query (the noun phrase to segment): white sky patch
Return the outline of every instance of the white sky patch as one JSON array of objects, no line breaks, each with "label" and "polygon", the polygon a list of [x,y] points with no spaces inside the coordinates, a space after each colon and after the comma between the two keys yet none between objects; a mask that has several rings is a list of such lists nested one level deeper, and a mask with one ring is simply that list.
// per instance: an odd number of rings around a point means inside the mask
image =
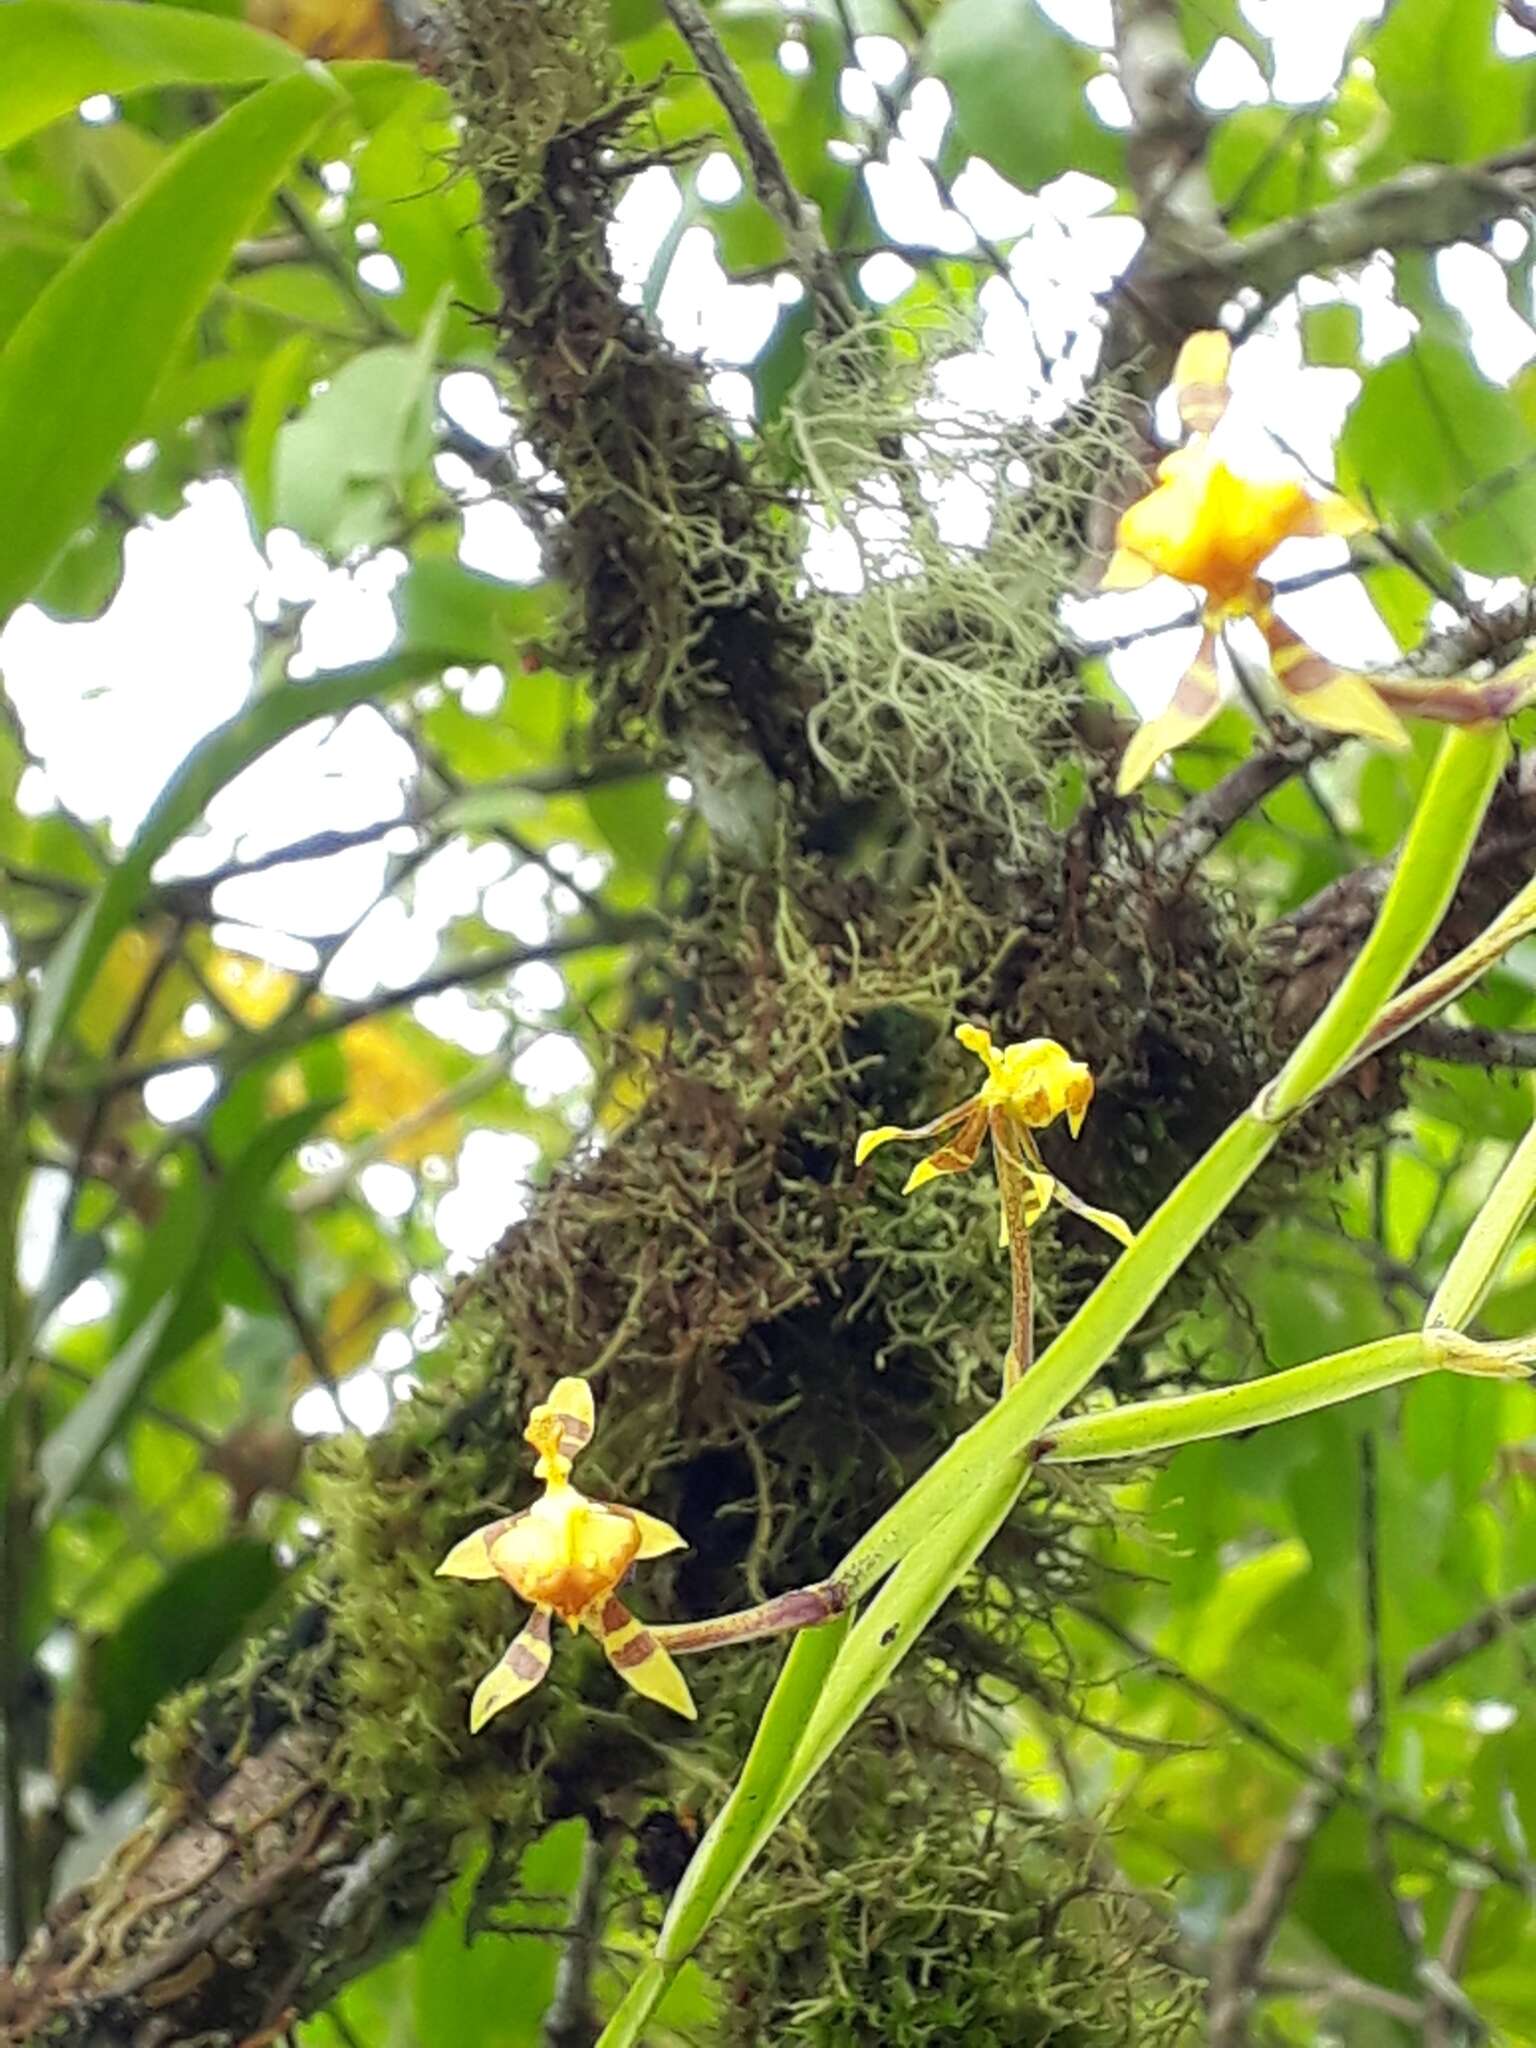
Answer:
[{"label": "white sky patch", "polygon": [[1113,21],[1111,0],[1039,0],[1042,11],[1072,36],[1091,46],[1108,49],[1113,41]]},{"label": "white sky patch", "polygon": [[306,1389],[294,1403],[290,1415],[295,1429],[307,1438],[338,1434],[343,1422],[364,1435],[373,1435],[385,1426],[394,1402],[387,1379],[371,1365],[362,1367],[339,1382],[334,1396],[329,1388],[317,1385]]},{"label": "white sky patch", "polygon": [[565,979],[551,962],[530,961],[515,969],[508,985],[508,994],[515,1016],[534,1023],[560,1010],[565,1001],[567,992]]},{"label": "white sky patch", "polygon": [[874,80],[861,69],[848,68],[843,70],[839,79],[839,98],[843,111],[855,120],[872,121],[878,116],[880,110],[878,89]]},{"label": "white sky patch", "polygon": [[594,1077],[591,1063],[578,1041],[562,1032],[544,1033],[519,1054],[512,1067],[513,1078],[524,1091],[530,1104],[535,1107],[547,1105],[565,1095],[590,1087]]},{"label": "white sky patch", "polygon": [[477,1056],[487,1056],[502,1044],[507,1034],[508,1020],[503,1013],[478,1000],[465,988],[455,988],[419,999],[413,1007],[413,1015],[424,1027],[443,1040]]},{"label": "white sky patch", "polygon": [[460,1267],[484,1257],[505,1230],[528,1211],[528,1177],[539,1158],[538,1146],[522,1134],[476,1130],[467,1134],[457,1159],[454,1186],[437,1201],[433,1228],[453,1264]]},{"label": "white sky patch", "polygon": [[743,181],[740,171],[731,156],[725,150],[717,150],[710,153],[699,166],[695,176],[695,190],[700,199],[711,205],[725,205],[738,198],[743,189]]},{"label": "white sky patch", "polygon": [[145,1081],[142,1092],[145,1110],[152,1119],[167,1127],[190,1121],[200,1113],[212,1099],[218,1085],[218,1072],[211,1066],[199,1065],[152,1077]]},{"label": "white sky patch", "polygon": [[403,1167],[389,1162],[375,1162],[361,1168],[356,1177],[356,1185],[364,1201],[380,1216],[388,1220],[400,1220],[408,1214],[416,1198],[416,1183],[413,1175]]},{"label": "white sky patch", "polygon": [[682,200],[672,174],[662,166],[652,166],[627,183],[610,222],[608,241],[610,256],[620,280],[637,294],[648,278],[656,246],[681,211]]},{"label": "white sky patch", "polygon": [[113,1312],[115,1305],[114,1291],[101,1276],[93,1275],[85,1280],[62,1302],[49,1320],[49,1326],[70,1329],[84,1328],[103,1321]]},{"label": "white sky patch", "polygon": [[1105,71],[1088,80],[1084,88],[1086,100],[1094,113],[1105,126],[1118,130],[1130,129],[1133,119],[1131,107],[1119,80]]},{"label": "white sky patch", "polygon": [[1229,37],[1219,37],[1195,79],[1197,97],[1206,107],[1223,113],[1245,105],[1264,105],[1270,96],[1262,71],[1249,51]]},{"label": "white sky patch", "polygon": [[897,128],[901,139],[926,159],[936,158],[942,149],[952,112],[952,104],[946,88],[937,79],[925,78],[917,81],[913,87],[906,106],[899,113]]},{"label": "white sky patch", "polygon": [[57,623],[32,605],[20,608],[0,635],[0,667],[32,747],[60,799],[89,819],[105,819],[119,844],[132,835],[165,781],[200,737],[239,709],[248,694],[255,635],[248,608],[263,567],[251,542],[242,501],[231,483],[216,481],[190,485],[185,510],[127,535],[124,585],[101,619],[82,623]]},{"label": "white sky patch", "polygon": [[881,86],[892,87],[899,81],[908,67],[908,54],[902,43],[894,37],[879,35],[862,35],[855,38],[854,49],[860,68]]},{"label": "white sky patch", "polygon": [[958,214],[943,205],[933,175],[916,149],[900,139],[890,142],[884,162],[871,162],[864,175],[872,207],[883,229],[894,238],[960,255],[974,247],[975,236]]},{"label": "white sky patch", "polygon": [[541,559],[538,541],[527,524],[509,503],[491,498],[484,502],[465,506],[460,558],[468,567],[510,583],[534,583],[541,577]]},{"label": "white sky patch", "polygon": [[915,280],[917,274],[913,266],[895,251],[880,251],[868,258],[859,269],[860,287],[875,304],[885,304],[900,298]]},{"label": "white sky patch", "polygon": [[63,1207],[69,1188],[69,1177],[59,1169],[44,1166],[30,1176],[22,1201],[18,1232],[17,1269],[23,1288],[30,1294],[35,1293],[46,1273],[61,1224]]},{"label": "white sky patch", "polygon": [[1243,12],[1257,29],[1271,40],[1276,55],[1272,90],[1278,101],[1302,105],[1323,100],[1331,93],[1342,72],[1352,39],[1363,23],[1380,18],[1386,0],[1243,0]]},{"label": "white sky patch", "polygon": [[314,946],[284,930],[268,929],[220,921],[213,925],[211,933],[215,945],[229,950],[246,953],[252,957],[300,974],[313,972],[319,963],[319,955]]},{"label": "white sky patch", "polygon": [[399,628],[389,596],[407,566],[406,558],[396,550],[386,550],[350,570],[331,573],[304,617],[296,659],[290,667],[295,678],[384,655],[394,642]]},{"label": "white sky patch", "polygon": [[486,890],[480,913],[492,928],[506,933],[527,945],[541,945],[549,938],[552,928],[549,902],[550,880],[542,866],[528,861]]},{"label": "white sky patch", "polygon": [[397,295],[403,289],[404,276],[394,257],[382,251],[373,251],[362,257],[357,266],[358,277],[367,288],[379,295],[387,297]]},{"label": "white sky patch", "polygon": [[706,226],[696,225],[687,229],[681,238],[657,306],[657,318],[664,332],[681,349],[705,353],[713,361],[742,365],[755,359],[773,332],[780,308],[770,283],[732,284],[719,263],[714,241]]},{"label": "white sky patch", "polygon": [[493,381],[481,372],[456,370],[446,374],[439,383],[438,405],[449,420],[486,446],[501,448],[509,446],[514,431],[512,418],[504,409]]},{"label": "white sky patch", "polygon": [[1462,242],[1437,253],[1436,259],[1437,282],[1450,304],[1460,306],[1475,302],[1479,309],[1477,319],[1468,323],[1470,350],[1482,374],[1497,385],[1508,382],[1536,356],[1536,334],[1509,304],[1507,278],[1494,254]]}]

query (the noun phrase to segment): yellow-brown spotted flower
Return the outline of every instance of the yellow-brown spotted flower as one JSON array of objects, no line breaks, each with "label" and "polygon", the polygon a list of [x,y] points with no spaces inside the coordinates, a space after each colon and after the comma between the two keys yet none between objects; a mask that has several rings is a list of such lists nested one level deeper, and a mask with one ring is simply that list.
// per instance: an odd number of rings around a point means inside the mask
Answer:
[{"label": "yellow-brown spotted flower", "polygon": [[990,1134],[1002,1198],[1002,1242],[1009,1245],[1013,1232],[1028,1232],[1053,1200],[1127,1245],[1132,1231],[1119,1215],[1084,1202],[1046,1168],[1033,1134],[1064,1115],[1072,1136],[1077,1137],[1093,1095],[1091,1071],[1051,1038],[1037,1038],[997,1048],[986,1030],[969,1024],[956,1028],[956,1039],[985,1062],[988,1077],[974,1096],[918,1129],[884,1126],[864,1134],[857,1143],[856,1164],[861,1164],[875,1149],[893,1140],[923,1140],[943,1136],[946,1141],[913,1169],[902,1191],[909,1193],[940,1176],[965,1171],[974,1163],[984,1139]]},{"label": "yellow-brown spotted flower", "polygon": [[438,1568],[438,1575],[477,1580],[499,1577],[534,1609],[531,1618],[475,1692],[470,1709],[471,1732],[534,1689],[547,1673],[552,1657],[551,1628],[555,1617],[596,1637],[617,1673],[637,1692],[692,1720],[697,1714],[686,1683],[669,1654],[616,1596],[632,1565],[687,1546],[671,1525],[635,1509],[589,1499],[570,1483],[571,1463],[592,1438],[596,1412],[588,1383],[573,1377],[559,1379],[546,1401],[533,1408],[524,1436],[537,1453],[535,1469],[546,1490],[529,1509],[484,1525],[458,1542]]},{"label": "yellow-brown spotted flower", "polygon": [[1252,617],[1269,645],[1276,681],[1297,714],[1311,723],[1397,748],[1408,746],[1408,735],[1381,690],[1369,676],[1339,669],[1303,644],[1274,616],[1271,587],[1258,576],[1261,566],[1282,542],[1293,537],[1360,533],[1373,522],[1335,493],[1312,494],[1298,477],[1262,479],[1235,471],[1218,453],[1210,435],[1225,411],[1231,347],[1225,334],[1206,332],[1190,337],[1175,368],[1175,384],[1188,439],[1161,463],[1156,487],[1126,511],[1117,528],[1117,547],[1099,586],[1110,591],[1137,588],[1161,574],[1204,591],[1202,641],[1167,710],[1141,727],[1124,753],[1118,782],[1122,794],[1136,788],[1162,755],[1193,739],[1218,714],[1222,700],[1215,653],[1223,627],[1236,617]]}]

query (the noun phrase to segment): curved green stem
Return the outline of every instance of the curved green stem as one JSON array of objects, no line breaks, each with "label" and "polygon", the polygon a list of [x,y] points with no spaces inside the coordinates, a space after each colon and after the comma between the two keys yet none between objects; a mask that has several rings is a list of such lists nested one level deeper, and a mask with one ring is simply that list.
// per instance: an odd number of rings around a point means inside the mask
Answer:
[{"label": "curved green stem", "polygon": [[1441,1329],[1398,1334],[1249,1382],[1115,1408],[1059,1422],[1037,1448],[1041,1463],[1075,1463],[1114,1458],[1132,1458],[1297,1417],[1399,1383],[1445,1369],[1494,1377],[1524,1377],[1533,1346],[1489,1347]]},{"label": "curved green stem", "polygon": [[1431,1301],[1426,1316],[1426,1328],[1464,1328],[1476,1312],[1498,1268],[1536,1200],[1536,1125],[1534,1121],[1509,1159],[1491,1193],[1467,1229]]}]

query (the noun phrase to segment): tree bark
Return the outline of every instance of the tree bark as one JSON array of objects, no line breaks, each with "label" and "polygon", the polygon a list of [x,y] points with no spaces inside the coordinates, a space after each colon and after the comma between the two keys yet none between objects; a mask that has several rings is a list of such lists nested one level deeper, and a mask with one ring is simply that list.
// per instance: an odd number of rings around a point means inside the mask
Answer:
[{"label": "tree bark", "polygon": [[[567,1169],[458,1297],[442,1366],[384,1437],[328,1451],[317,1487],[326,1534],[290,1618],[229,1676],[186,1698],[151,1735],[152,1817],[85,1890],[58,1903],[0,1996],[0,2042],[145,2048],[265,2042],[421,1926],[469,1829],[495,1826],[501,1874],[551,1820],[581,1812],[606,1841],[657,1802],[702,1804],[739,1759],[775,1660],[771,1645],[696,1665],[701,1722],[689,1732],[617,1696],[609,1672],[571,1641],[535,1698],[472,1741],[463,1724],[469,1688],[516,1625],[501,1591],[435,1582],[437,1558],[520,1485],[525,1409],[562,1372],[592,1373],[604,1407],[592,1479],[681,1525],[693,1549],[643,1583],[644,1613],[680,1621],[816,1577],[991,1395],[1007,1332],[1007,1286],[981,1176],[903,1206],[897,1171],[852,1172],[853,1140],[871,1122],[920,1120],[963,1092],[949,1024],[973,1015],[1006,1039],[1048,1030],[1093,1065],[1101,1089],[1074,1163],[1074,1186],[1140,1220],[1251,1095],[1344,969],[1374,907],[1370,878],[1352,877],[1261,947],[1189,860],[1159,858],[1138,813],[1112,796],[1113,739],[1058,648],[1007,688],[1056,693],[1038,793],[1069,764],[1088,792],[1067,832],[1034,831],[1026,857],[982,807],[924,805],[924,762],[876,800],[848,798],[807,739],[807,720],[827,699],[826,602],[799,595],[785,478],[768,472],[709,406],[698,365],[670,351],[619,292],[604,240],[644,101],[606,46],[606,13],[582,0],[458,0],[439,61],[458,97],[495,247],[503,351],[524,431],[561,486],[549,553],[572,598],[564,658],[589,673],[605,745],[685,767],[712,835],[712,859],[660,977],[670,1040],[629,1127]],[[1227,1227],[1238,1234],[1396,1099],[1382,1067],[1335,1097],[1267,1169]],[[1167,8],[1120,8],[1162,120],[1136,161],[1162,201],[1199,151],[1184,87],[1152,65]],[[1060,1501],[1024,1508],[998,1547],[997,1569],[1021,1601],[1047,1602],[1084,1570]],[[1046,1330],[1068,1314],[1101,1269],[1101,1248],[1071,1222],[1041,1236],[1040,1309]],[[1159,295],[1158,354],[1201,304],[1184,244],[1179,296]],[[1529,805],[1512,783],[1490,824],[1490,847],[1536,841]],[[927,625],[937,645],[974,629],[941,592]],[[1470,918],[1499,879],[1485,860],[1464,904]],[[1231,821],[1207,804],[1200,855]],[[1233,285],[1229,250],[1200,291]],[[962,1632],[945,1653],[966,1678]]]}]

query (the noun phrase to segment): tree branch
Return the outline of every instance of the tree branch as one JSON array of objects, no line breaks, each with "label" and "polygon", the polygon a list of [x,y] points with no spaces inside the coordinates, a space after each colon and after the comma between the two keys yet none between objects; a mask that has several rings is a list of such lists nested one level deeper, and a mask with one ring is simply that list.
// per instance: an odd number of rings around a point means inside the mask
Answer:
[{"label": "tree branch", "polygon": [[794,187],[777,146],[751,92],[698,0],[666,0],[668,13],[726,113],[747,158],[757,196],[785,236],[791,262],[811,292],[823,329],[832,334],[844,332],[854,323],[855,311],[839,268],[817,222]]},{"label": "tree branch", "polygon": [[108,1094],[141,1087],[151,1079],[220,1061],[228,1074],[272,1053],[294,1051],[363,1020],[407,1006],[423,998],[510,974],[522,965],[564,958],[603,947],[620,947],[657,934],[660,927],[654,915],[636,914],[615,918],[599,930],[559,934],[539,944],[511,946],[440,968],[403,987],[382,990],[373,996],[330,1007],[317,1016],[304,1013],[237,1041],[138,1065],[64,1075],[52,1084],[52,1092],[59,1096],[102,1091]]},{"label": "tree branch", "polygon": [[1404,1050],[1426,1057],[1458,1064],[1526,1071],[1536,1069],[1536,1032],[1459,1025],[1436,1017],[1418,1026],[1400,1041]]},{"label": "tree branch", "polygon": [[1462,1624],[1414,1654],[1403,1668],[1401,1690],[1409,1694],[1434,1682],[1457,1663],[1492,1645],[1519,1623],[1536,1617],[1536,1581],[1479,1611]]},{"label": "tree branch", "polygon": [[1182,281],[1225,293],[1246,284],[1271,305],[1310,273],[1353,266],[1381,249],[1434,249],[1482,235],[1497,219],[1526,209],[1536,188],[1536,144],[1527,144],[1470,166],[1414,165],[1389,179],[1306,214],[1196,253],[1177,274]]}]

